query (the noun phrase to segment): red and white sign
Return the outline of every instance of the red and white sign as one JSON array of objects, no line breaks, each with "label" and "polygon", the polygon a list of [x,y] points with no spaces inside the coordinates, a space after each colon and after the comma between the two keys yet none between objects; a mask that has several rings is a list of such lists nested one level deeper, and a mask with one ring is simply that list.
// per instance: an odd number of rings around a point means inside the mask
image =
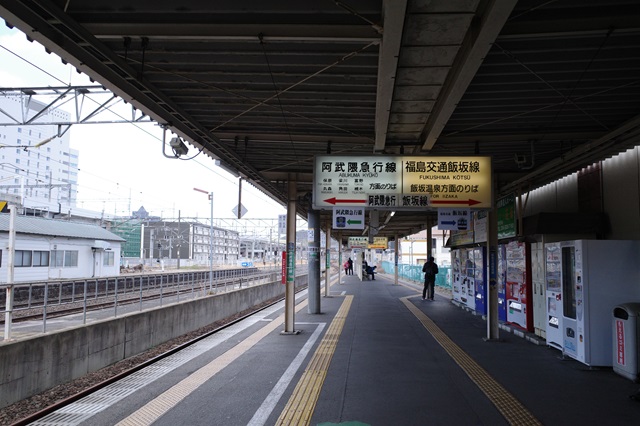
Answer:
[{"label": "red and white sign", "polygon": [[616,330],[617,364],[624,366],[625,364],[625,346],[624,325],[621,320],[616,320]]}]

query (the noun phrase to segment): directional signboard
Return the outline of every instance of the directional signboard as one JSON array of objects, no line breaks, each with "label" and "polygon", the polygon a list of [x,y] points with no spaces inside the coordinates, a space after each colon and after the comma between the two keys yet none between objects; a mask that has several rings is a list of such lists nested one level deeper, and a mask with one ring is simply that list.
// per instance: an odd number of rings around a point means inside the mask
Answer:
[{"label": "directional signboard", "polygon": [[438,229],[441,230],[457,230],[456,231],[469,229],[471,218],[470,209],[446,208],[438,208]]},{"label": "directional signboard", "polygon": [[387,249],[388,247],[388,238],[386,237],[381,237],[375,236],[377,237],[373,237],[373,242],[368,244],[366,248],[373,249]]},{"label": "directional signboard", "polygon": [[320,209],[338,206],[347,207],[356,206],[374,208],[384,210],[421,209],[439,207],[458,207],[480,209],[492,208],[491,161],[490,157],[442,157],[420,156],[359,156],[323,155],[315,157],[314,177],[313,208]]},{"label": "directional signboard", "polygon": [[365,215],[365,211],[364,207],[333,207],[333,229],[357,229],[364,230]]},{"label": "directional signboard", "polygon": [[349,249],[358,248],[367,248],[369,243],[369,238],[366,236],[351,236],[353,237],[348,237],[348,247]]}]

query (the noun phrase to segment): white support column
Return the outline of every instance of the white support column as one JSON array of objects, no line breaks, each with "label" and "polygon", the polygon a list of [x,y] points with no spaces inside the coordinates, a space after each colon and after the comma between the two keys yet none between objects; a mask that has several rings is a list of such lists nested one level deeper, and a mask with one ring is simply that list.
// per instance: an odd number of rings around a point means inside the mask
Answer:
[{"label": "white support column", "polygon": [[399,273],[398,269],[399,257],[399,251],[400,247],[399,237],[397,233],[396,233],[394,237],[395,239],[394,262],[394,271],[395,269],[394,278],[394,285],[398,285],[399,283]]},{"label": "white support column", "polygon": [[332,223],[328,221],[327,225],[326,236],[326,255],[325,286],[325,292],[324,296],[327,297],[330,295],[329,287],[330,277],[330,259],[331,239],[331,235]]},{"label": "white support column", "polygon": [[295,263],[296,257],[295,253],[296,247],[296,210],[297,188],[294,176],[290,174],[288,185],[288,202],[287,207],[286,230],[286,278],[285,301],[285,328],[282,334],[299,334],[295,329]]}]

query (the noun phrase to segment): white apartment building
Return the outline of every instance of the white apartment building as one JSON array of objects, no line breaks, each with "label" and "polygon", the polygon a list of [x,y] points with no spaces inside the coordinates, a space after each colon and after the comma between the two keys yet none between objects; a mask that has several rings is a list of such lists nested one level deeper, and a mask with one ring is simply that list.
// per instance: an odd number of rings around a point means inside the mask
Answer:
[{"label": "white apartment building", "polygon": [[[22,206],[27,209],[56,212],[67,211],[76,205],[78,174],[78,151],[70,148],[69,131],[59,137],[50,138],[58,133],[58,124],[13,124],[8,126],[0,126],[0,199],[20,197]],[[68,123],[70,119],[69,113],[59,109],[47,109],[45,104],[26,96],[0,95],[0,112],[3,122],[25,123],[40,113],[33,123]]]},{"label": "white apartment building", "polygon": [[411,265],[423,265],[426,261],[429,254],[433,255],[438,265],[446,266],[451,264],[450,253],[450,249],[445,246],[447,233],[435,227],[432,230],[432,252],[427,254],[427,232],[424,230],[416,234],[407,237],[400,240],[399,263]]}]

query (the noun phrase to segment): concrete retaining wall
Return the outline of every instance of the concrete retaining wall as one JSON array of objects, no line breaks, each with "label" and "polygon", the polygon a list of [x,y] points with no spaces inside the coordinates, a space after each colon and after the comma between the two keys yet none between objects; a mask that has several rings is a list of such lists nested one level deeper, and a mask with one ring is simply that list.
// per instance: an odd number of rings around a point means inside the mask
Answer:
[{"label": "concrete retaining wall", "polygon": [[[285,286],[276,282],[171,305],[82,326],[45,334],[28,339],[0,344],[0,408],[90,373],[156,346],[169,340],[230,316],[275,297],[284,295]],[[307,275],[296,278],[296,286],[307,285]]]}]

